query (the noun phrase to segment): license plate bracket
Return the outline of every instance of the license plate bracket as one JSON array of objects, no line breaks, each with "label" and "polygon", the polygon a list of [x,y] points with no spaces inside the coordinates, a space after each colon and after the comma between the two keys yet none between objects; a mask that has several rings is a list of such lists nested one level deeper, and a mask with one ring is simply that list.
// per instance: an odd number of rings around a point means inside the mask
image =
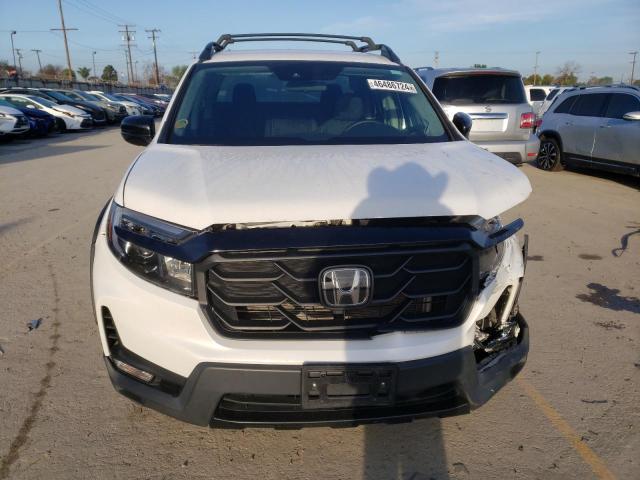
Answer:
[{"label": "license plate bracket", "polygon": [[397,368],[391,364],[377,364],[349,365],[307,364],[302,367],[301,391],[302,409],[327,409],[380,406],[392,406],[395,402],[397,375]]}]

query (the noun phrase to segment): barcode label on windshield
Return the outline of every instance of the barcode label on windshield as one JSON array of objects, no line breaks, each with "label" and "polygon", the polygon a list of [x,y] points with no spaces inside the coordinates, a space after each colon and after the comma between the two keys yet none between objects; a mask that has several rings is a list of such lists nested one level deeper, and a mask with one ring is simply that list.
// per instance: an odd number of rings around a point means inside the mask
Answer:
[{"label": "barcode label on windshield", "polygon": [[417,92],[415,85],[411,83],[405,82],[401,82],[390,80],[371,79],[367,79],[370,89],[374,90],[378,90],[395,91],[399,92],[416,94]]}]

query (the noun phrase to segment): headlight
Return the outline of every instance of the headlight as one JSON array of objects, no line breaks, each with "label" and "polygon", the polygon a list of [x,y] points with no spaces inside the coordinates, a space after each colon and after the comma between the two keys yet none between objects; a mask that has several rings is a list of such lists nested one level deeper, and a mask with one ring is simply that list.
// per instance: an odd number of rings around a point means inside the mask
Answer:
[{"label": "headlight", "polygon": [[116,257],[130,270],[149,281],[178,293],[189,296],[195,296],[193,275],[194,269],[192,264],[167,256],[163,255],[119,237],[116,232],[117,227],[149,239],[163,242],[169,244],[177,244],[196,232],[123,208],[113,202],[107,228],[109,244]]},{"label": "headlight", "polygon": [[[485,249],[480,252],[479,259],[480,286],[484,288],[487,285],[495,278],[504,253],[504,247],[503,243],[499,243],[491,247]],[[503,226],[500,217],[496,216],[488,220],[484,220],[475,227],[489,235],[495,233],[501,230]]]}]

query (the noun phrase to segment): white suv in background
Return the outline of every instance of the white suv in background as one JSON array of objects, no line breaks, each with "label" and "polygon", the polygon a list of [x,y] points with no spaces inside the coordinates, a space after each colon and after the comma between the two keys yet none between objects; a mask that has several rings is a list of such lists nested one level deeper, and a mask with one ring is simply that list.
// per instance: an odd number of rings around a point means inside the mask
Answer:
[{"label": "white suv in background", "polygon": [[564,92],[553,104],[544,116],[538,132],[541,140],[541,145],[537,163],[541,169],[558,171],[568,164],[640,176],[640,88],[635,86],[622,85],[609,87],[583,87]]},{"label": "white suv in background", "polygon": [[536,116],[527,100],[521,75],[515,71],[494,68],[490,69],[480,68],[448,68],[434,69],[429,67],[415,69],[439,101],[450,119],[458,112],[465,112],[471,116],[473,123],[469,138],[473,142],[506,160],[517,165],[529,160],[535,160],[539,146],[538,138],[533,134]]},{"label": "white suv in background", "polygon": [[[451,123],[421,80],[387,47],[368,38],[305,34],[224,35],[206,46],[198,62],[188,68],[156,135],[153,118],[146,116],[124,118],[120,129],[127,142],[148,146],[135,160],[97,222],[91,250],[91,292],[107,370],[116,389],[133,400],[198,426],[354,424],[460,414],[482,405],[522,369],[528,354],[528,327],[517,306],[525,269],[526,251],[514,234],[524,225],[521,219],[504,226],[498,216],[526,199],[532,190],[527,177],[516,168],[466,140],[471,120],[461,112]],[[235,50],[226,48],[237,41],[281,40],[343,43],[353,51]]]}]

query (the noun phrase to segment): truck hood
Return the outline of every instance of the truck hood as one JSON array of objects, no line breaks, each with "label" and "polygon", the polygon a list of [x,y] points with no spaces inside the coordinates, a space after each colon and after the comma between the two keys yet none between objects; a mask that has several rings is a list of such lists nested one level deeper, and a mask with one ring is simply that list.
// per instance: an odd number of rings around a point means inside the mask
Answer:
[{"label": "truck hood", "polygon": [[532,191],[527,177],[514,166],[467,141],[456,141],[446,143],[391,145],[272,146],[248,147],[188,146],[152,143],[135,161],[115,197],[116,201],[133,210],[178,224],[200,230],[214,224],[318,220],[476,215],[491,218],[524,201]]}]

